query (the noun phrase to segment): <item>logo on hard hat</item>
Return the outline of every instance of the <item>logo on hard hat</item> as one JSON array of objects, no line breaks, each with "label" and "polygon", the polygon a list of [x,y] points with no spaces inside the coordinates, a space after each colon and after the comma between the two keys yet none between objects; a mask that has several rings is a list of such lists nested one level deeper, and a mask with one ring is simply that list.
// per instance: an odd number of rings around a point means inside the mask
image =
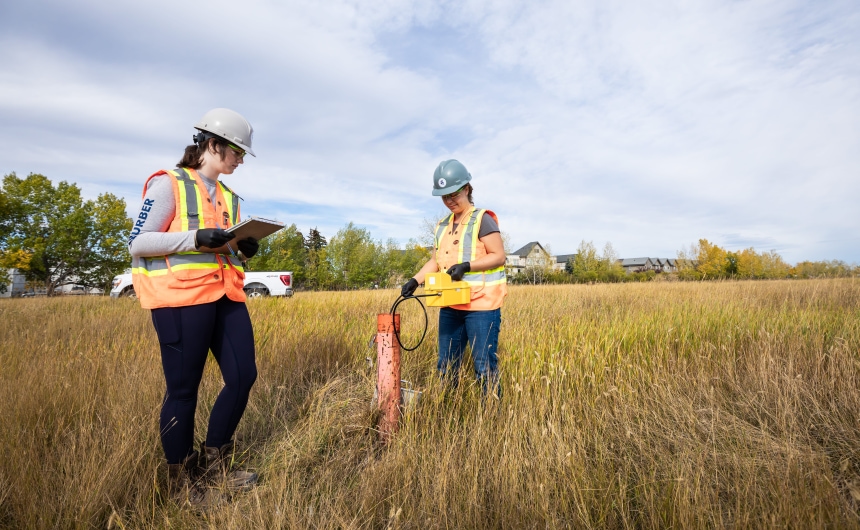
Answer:
[{"label": "logo on hard hat", "polygon": [[443,188],[446,186],[447,182],[445,178],[439,178],[438,182],[437,183],[439,188]]}]

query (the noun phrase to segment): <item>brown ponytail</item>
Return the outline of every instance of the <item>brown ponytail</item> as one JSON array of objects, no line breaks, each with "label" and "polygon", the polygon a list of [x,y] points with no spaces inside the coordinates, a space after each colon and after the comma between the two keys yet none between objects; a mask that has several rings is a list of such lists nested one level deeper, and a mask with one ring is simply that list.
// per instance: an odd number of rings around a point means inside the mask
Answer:
[{"label": "brown ponytail", "polygon": [[210,150],[220,156],[221,160],[225,159],[228,146],[228,142],[220,137],[211,137],[198,144],[197,143],[187,146],[181,159],[177,164],[177,167],[183,168],[198,169],[202,166],[202,159],[205,152]]}]

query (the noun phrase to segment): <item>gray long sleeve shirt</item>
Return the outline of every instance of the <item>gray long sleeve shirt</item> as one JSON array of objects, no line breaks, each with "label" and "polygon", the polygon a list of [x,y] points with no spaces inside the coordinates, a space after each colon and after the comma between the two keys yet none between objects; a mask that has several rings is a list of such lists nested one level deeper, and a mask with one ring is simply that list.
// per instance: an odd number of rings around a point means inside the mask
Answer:
[{"label": "gray long sleeve shirt", "polygon": [[[149,180],[138,214],[128,240],[129,251],[133,257],[143,257],[162,256],[180,252],[195,251],[195,231],[179,232],[167,232],[175,214],[175,198],[171,175],[160,175]],[[217,182],[209,179],[197,171],[214,203],[217,194],[216,190]]]}]

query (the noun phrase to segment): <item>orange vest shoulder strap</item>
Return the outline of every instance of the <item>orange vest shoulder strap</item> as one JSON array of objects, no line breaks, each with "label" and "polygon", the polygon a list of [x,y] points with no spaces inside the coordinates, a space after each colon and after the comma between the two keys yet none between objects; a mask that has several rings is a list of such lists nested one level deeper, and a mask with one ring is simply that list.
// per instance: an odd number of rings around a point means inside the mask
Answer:
[{"label": "orange vest shoulder strap", "polygon": [[485,209],[484,212],[492,217],[498,225],[499,223],[498,217],[496,213],[491,210],[487,209]]},{"label": "orange vest shoulder strap", "polygon": [[165,170],[163,169],[156,172],[149,176],[144,184],[142,192],[142,198],[144,197],[149,184],[149,181],[153,178],[157,176],[165,174],[169,174],[175,177],[177,172],[174,170]]}]

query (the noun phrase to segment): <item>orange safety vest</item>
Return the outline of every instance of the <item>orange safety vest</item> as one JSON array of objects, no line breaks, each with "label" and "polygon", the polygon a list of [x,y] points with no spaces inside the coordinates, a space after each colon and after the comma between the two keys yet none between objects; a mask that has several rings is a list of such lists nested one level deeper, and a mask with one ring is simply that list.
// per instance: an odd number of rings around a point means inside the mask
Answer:
[{"label": "orange safety vest", "polygon": [[[498,219],[495,213],[489,210],[474,208],[463,217],[464,221],[453,230],[454,213],[439,221],[435,230],[435,257],[439,271],[444,272],[453,265],[464,262],[470,262],[487,255],[484,244],[478,238],[483,214],[489,214],[498,224]],[[470,284],[470,303],[450,306],[455,309],[476,311],[497,309],[501,307],[507,293],[505,267],[501,266],[490,270],[466,273],[462,279]]]},{"label": "orange safety vest", "polygon": [[[245,302],[246,298],[243,288],[245,275],[241,262],[234,256],[203,252],[190,251],[155,257],[134,257],[132,264],[132,278],[136,294],[143,308],[180,307],[213,302],[225,295],[230,299],[239,302]],[[167,232],[183,232],[206,228],[228,228],[239,221],[239,197],[218,180],[216,191],[216,206],[212,204],[209,194],[196,171],[187,167],[174,170],[161,170],[151,175],[147,181],[156,176],[166,174],[172,177],[175,201],[175,214]],[[147,188],[144,184],[144,197]]]}]

